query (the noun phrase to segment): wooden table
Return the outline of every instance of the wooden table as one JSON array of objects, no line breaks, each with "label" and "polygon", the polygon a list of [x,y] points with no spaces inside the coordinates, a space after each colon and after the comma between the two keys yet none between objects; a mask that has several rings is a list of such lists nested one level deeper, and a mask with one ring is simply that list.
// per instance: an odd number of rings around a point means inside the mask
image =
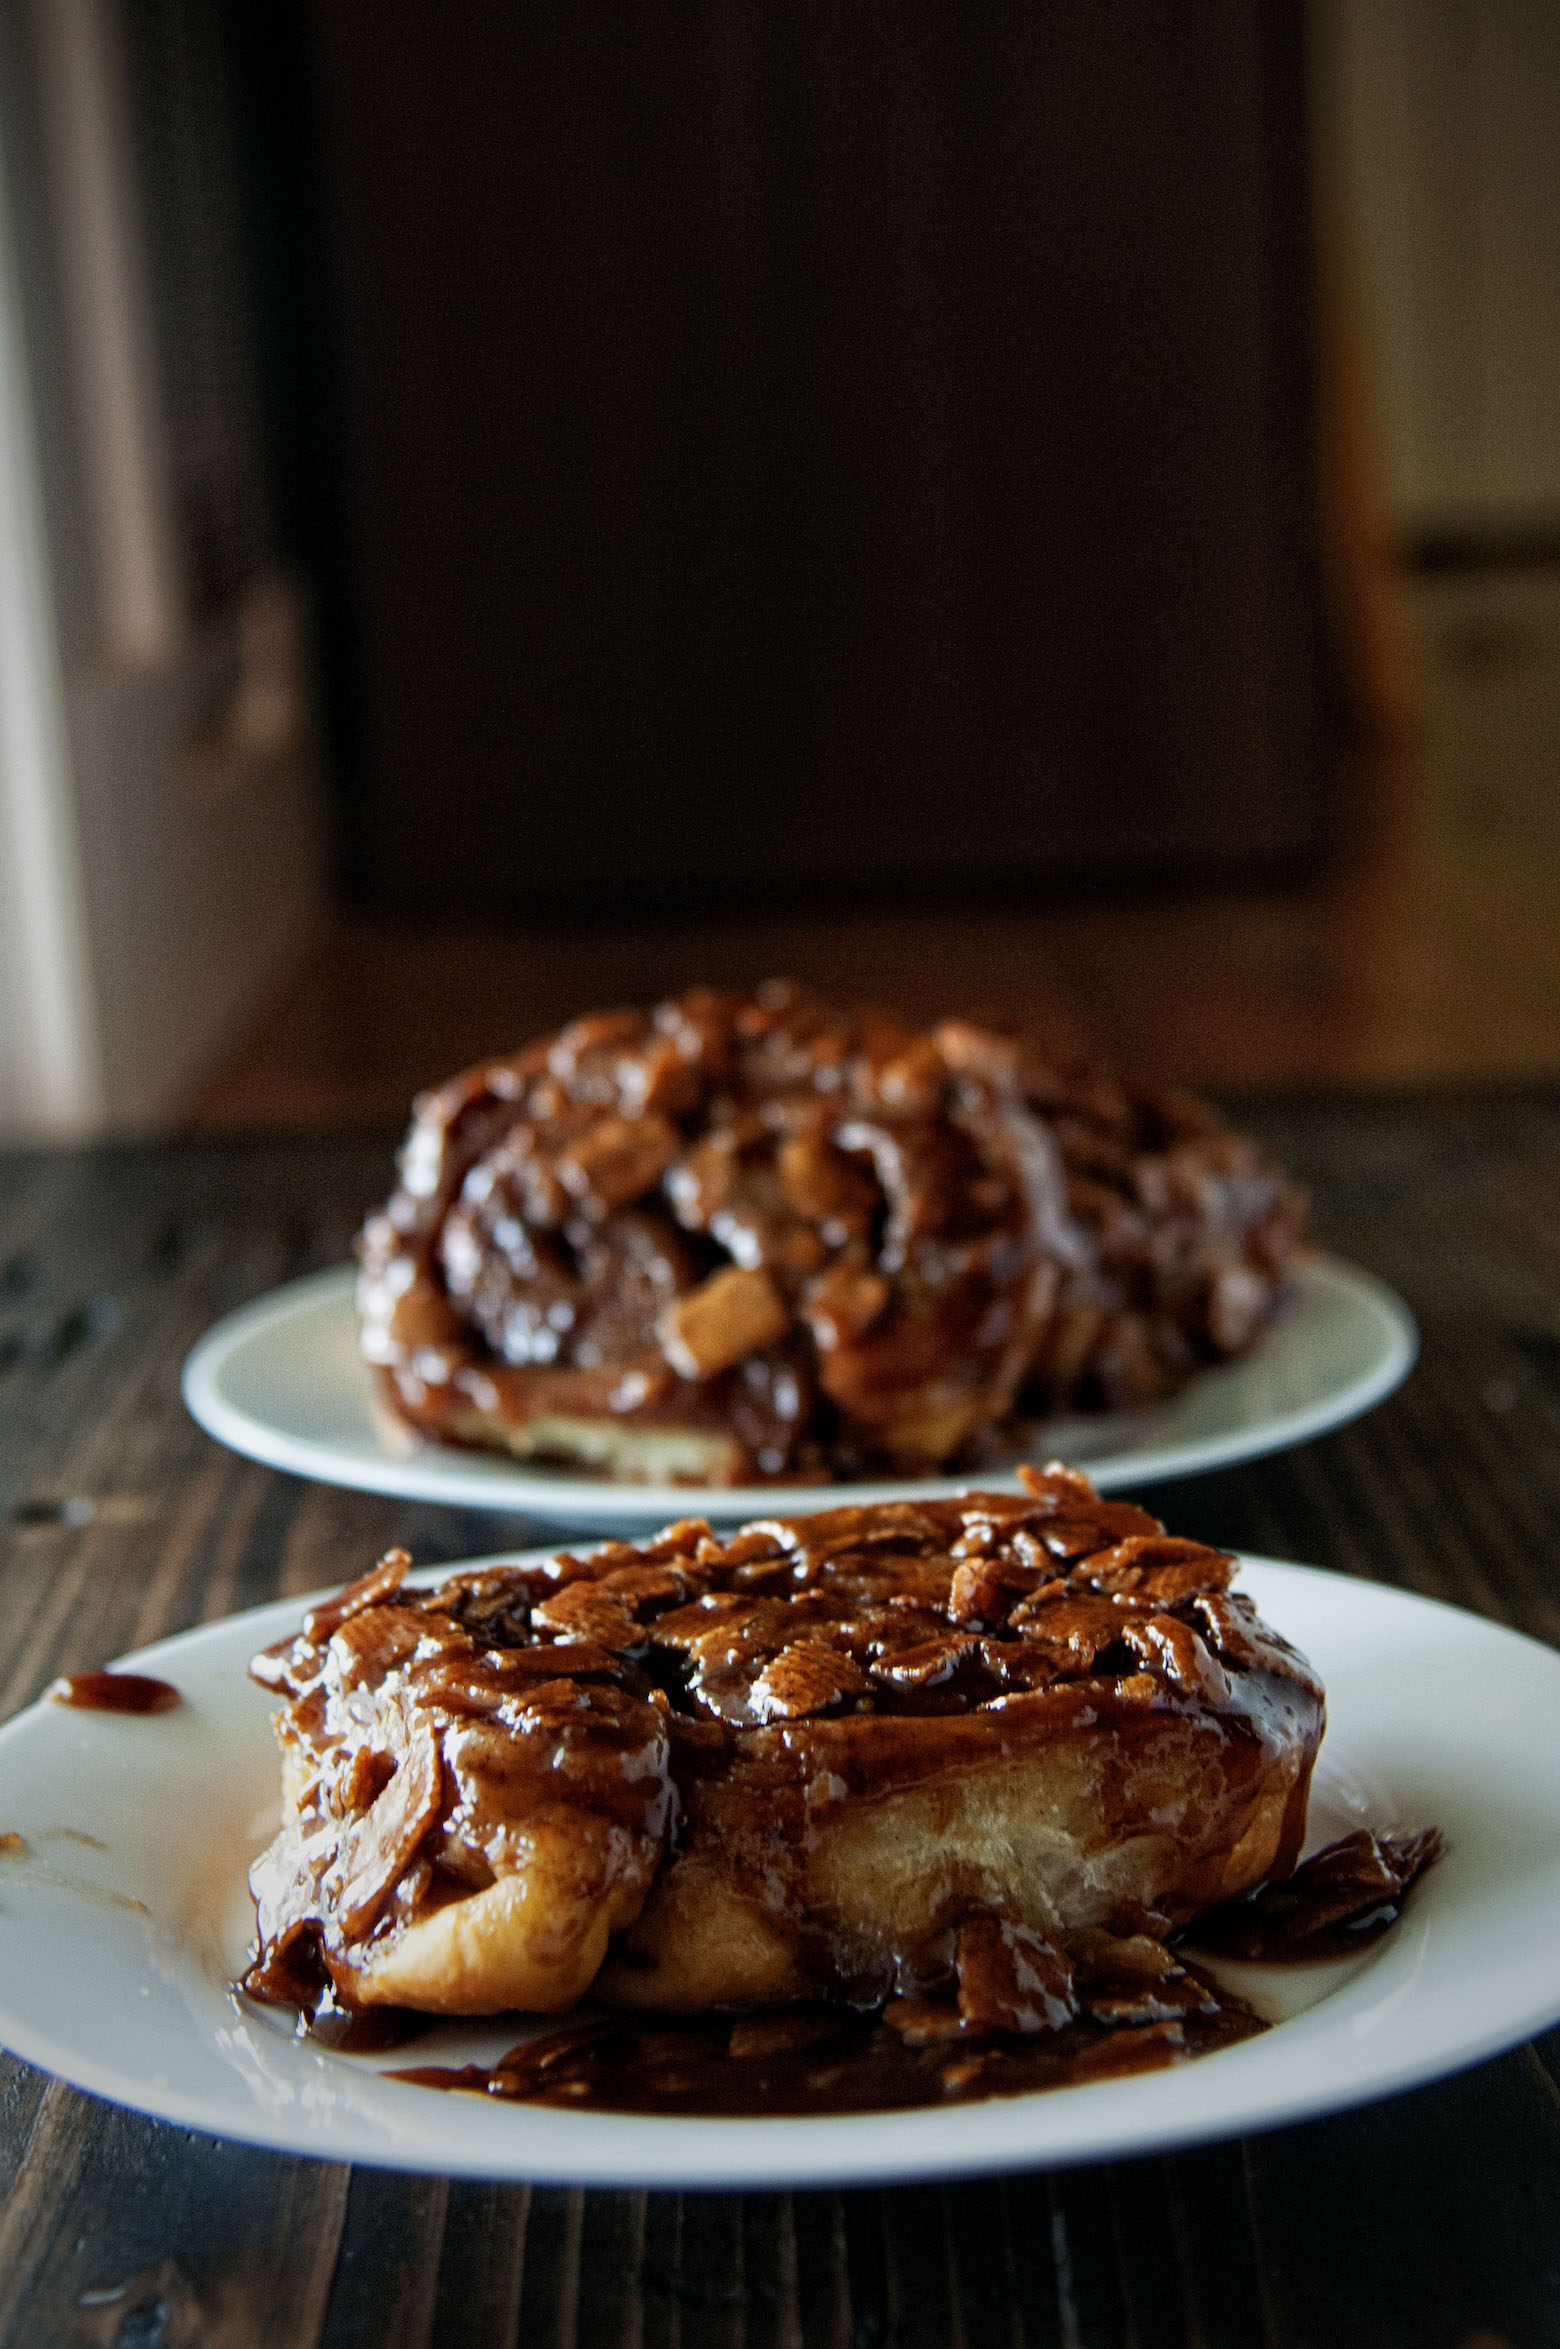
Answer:
[{"label": "wooden table", "polygon": [[[682,2349],[946,2349],[1490,2349],[1560,2342],[1560,2033],[1439,2085],[1331,2120],[1175,2156],[954,2186],[789,2196],[579,2193],[348,2170],[217,2142],[98,2103],[0,2056],[0,2345],[86,2344],[142,2349],[314,2349],[680,2344]],[[216,1316],[286,1277],[342,1258],[363,1207],[384,1189],[390,1139],[220,1141],[0,1160],[0,1710],[27,1704],[50,1678],[199,1620],[351,1576],[394,1538],[428,1562],[541,1535],[525,1524],[309,1487],[224,1454],[187,1421],[176,1388],[183,1353]],[[1159,1491],[1149,1502],[1185,1533],[1396,1581],[1560,1642],[1560,1097],[1247,1104],[1247,1115],[1314,1187],[1319,1235],[1393,1281],[1421,1316],[1424,1360],[1404,1392],[1357,1427],[1279,1459]]]}]

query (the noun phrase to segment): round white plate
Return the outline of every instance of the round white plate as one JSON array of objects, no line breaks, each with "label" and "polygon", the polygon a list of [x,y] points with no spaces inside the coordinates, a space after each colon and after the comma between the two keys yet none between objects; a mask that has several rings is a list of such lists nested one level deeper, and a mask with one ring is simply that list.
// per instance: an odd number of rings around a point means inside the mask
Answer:
[{"label": "round white plate", "polygon": [[[969,1477],[801,1486],[615,1485],[568,1471],[420,1441],[380,1412],[357,1344],[352,1267],[342,1266],[291,1283],[228,1315],[195,1346],[184,1367],[183,1392],[189,1411],[207,1432],[239,1452],[306,1478],[413,1499],[523,1513],[568,1529],[638,1533],[690,1514],[726,1524],[765,1514],[958,1493]],[[1197,1473],[1293,1446],[1365,1413],[1402,1381],[1416,1357],[1417,1335],[1407,1308],[1385,1284],[1342,1260],[1315,1255],[1303,1261],[1275,1321],[1249,1358],[1202,1371],[1173,1399],[1148,1411],[1049,1421],[1013,1457],[1041,1462],[1060,1456],[1085,1466],[1101,1491]],[[1008,1481],[996,1468],[980,1477],[989,1487]]]},{"label": "round white plate", "polygon": [[297,1626],[305,1601],[285,1602],[163,1642],[126,1662],[176,1681],[187,1703],[168,1715],[135,1719],[39,1704],[0,1731],[0,1829],[23,1833],[31,1856],[0,1858],[0,2043],[82,2088],[177,2123],[291,2152],[463,2175],[666,2186],[775,2187],[938,2176],[1120,2156],[1292,2122],[1407,2088],[1524,2039],[1560,2014],[1560,1654],[1476,1618],[1388,1588],[1291,1565],[1249,1560],[1243,1579],[1265,1614],[1308,1651],[1329,1686],[1329,1725],[1312,1804],[1313,1845],[1355,1826],[1445,1829],[1449,1852],[1415,1891],[1404,1919],[1374,1950],[1342,1967],[1238,1969],[1234,1987],[1256,1982],[1291,2017],[1258,2039],[1167,2071],[984,2104],[881,2115],[704,2121],[556,2111],[422,2089],[380,2075],[398,2063],[491,2061],[517,2036],[516,2022],[441,2025],[412,2052],[352,2059],[292,2038],[284,2016],[239,2000],[228,1988],[251,1927],[244,1873],[275,1819],[277,1774],[266,1696],[243,1677],[251,1653]]}]

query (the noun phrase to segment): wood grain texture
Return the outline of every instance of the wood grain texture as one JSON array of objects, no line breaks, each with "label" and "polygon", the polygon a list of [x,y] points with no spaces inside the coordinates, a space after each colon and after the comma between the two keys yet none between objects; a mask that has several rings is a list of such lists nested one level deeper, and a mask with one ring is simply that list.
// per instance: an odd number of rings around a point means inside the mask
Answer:
[{"label": "wood grain texture", "polygon": [[[727,2196],[594,2193],[352,2171],[222,2143],[112,2108],[0,2058],[0,2348],[165,2349],[799,2349],[1535,2349],[1560,2340],[1560,2032],[1472,2072],[1361,2112],[1189,2153],[1050,2174],[861,2193]],[[389,1133],[0,1157],[0,1703],[14,1711],[51,1677],[211,1616],[348,1577],[393,1538],[436,1562],[535,1537],[534,1525],[306,1486],[223,1454],[184,1418],[176,1384],[184,1352],[218,1314],[286,1277],[338,1259],[389,1174]],[[1462,1098],[1245,1103],[1243,1112],[1313,1187],[1319,1236],[1399,1286],[1422,1320],[1424,1358],[1405,1390],[1358,1426],[1284,1456],[1143,1496],[1181,1531],[1418,1588],[1560,1643],[1560,1096],[1513,1094]]]}]

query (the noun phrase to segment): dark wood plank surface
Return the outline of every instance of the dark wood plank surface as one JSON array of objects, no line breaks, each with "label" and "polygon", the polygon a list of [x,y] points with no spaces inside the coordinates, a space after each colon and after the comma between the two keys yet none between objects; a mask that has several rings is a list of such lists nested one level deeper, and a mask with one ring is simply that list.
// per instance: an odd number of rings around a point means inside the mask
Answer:
[{"label": "dark wood plank surface", "polygon": [[[1560,2033],[1448,2081],[1332,2120],[1182,2154],[998,2181],[821,2195],[591,2194],[354,2171],[232,2146],[98,2103],[0,2056],[0,2349],[84,2343],[127,2349],[427,2349],[608,2349],[918,2349],[1529,2349],[1560,2340]],[[351,1575],[393,1538],[433,1561],[542,1535],[528,1524],[310,1487],[224,1454],[186,1420],[176,1390],[182,1355],[213,1318],[281,1279],[343,1257],[362,1209],[385,1187],[389,1136],[271,1138],[0,1158],[0,1711],[14,1712],[50,1679],[182,1626]],[[1179,1530],[1415,1587],[1560,1643],[1560,1095],[1254,1104],[1246,1112],[1314,1188],[1320,1236],[1392,1280],[1421,1316],[1424,1359],[1403,1393],[1356,1427],[1280,1458],[1148,1494]]]}]

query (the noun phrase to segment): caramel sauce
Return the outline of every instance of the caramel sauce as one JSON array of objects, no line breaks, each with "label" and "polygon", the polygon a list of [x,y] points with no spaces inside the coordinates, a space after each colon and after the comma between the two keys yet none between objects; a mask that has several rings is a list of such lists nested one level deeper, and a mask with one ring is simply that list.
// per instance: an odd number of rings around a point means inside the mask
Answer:
[{"label": "caramel sauce", "polygon": [[1264,1885],[1250,1895],[1206,1913],[1189,1927],[1184,1938],[1201,1951],[1259,1963],[1299,1963],[1348,1958],[1374,1945],[1398,1919],[1410,1888],[1442,1854],[1445,1838],[1434,1827],[1413,1836],[1378,1835],[1362,1829],[1335,1842],[1280,1881]]},{"label": "caramel sauce", "polygon": [[718,2118],[819,2115],[898,2110],[1019,2095],[1164,2068],[1254,2035],[1267,2027],[1248,2008],[1221,1994],[1215,2010],[1133,2027],[1103,2028],[1085,2020],[1040,2040],[1013,2035],[965,2035],[954,2028],[947,2036],[912,2045],[883,2020],[883,2013],[803,2008],[739,2019],[614,2016],[520,2043],[491,2067],[411,2066],[388,2075],[413,2084],[559,2108]]},{"label": "caramel sauce", "polygon": [[425,2013],[395,2007],[379,2006],[354,2009],[340,2005],[328,1991],[310,2009],[299,2011],[296,2033],[338,2054],[375,2055],[406,2045],[427,2034],[438,2019]]},{"label": "caramel sauce", "polygon": [[46,1693],[51,1701],[71,1707],[137,1715],[166,1713],[182,1704],[181,1692],[172,1684],[152,1676],[106,1671],[93,1671],[56,1678]]},{"label": "caramel sauce", "polygon": [[[1168,2068],[1258,2035],[1270,2027],[1244,2001],[1218,1985],[1184,1955],[1157,1979],[1142,1971],[1143,1940],[1096,1948],[1082,2009],[1055,2029],[982,2028],[983,2007],[972,1970],[961,1956],[960,1997],[901,1998],[864,2012],[815,2004],[734,2016],[599,2015],[518,2043],[490,2066],[410,2066],[386,2073],[409,2084],[567,2109],[715,2118],[820,2115],[898,2110],[1020,2095]],[[1318,1854],[1292,1877],[1194,1921],[1181,1940],[1212,1953],[1290,1963],[1352,1954],[1377,1942],[1397,1919],[1408,1892],[1445,1847],[1433,1828],[1413,1838],[1352,1834]],[[377,2052],[428,2026],[430,2018],[387,2011],[354,2017],[336,2008],[300,2019],[300,2029],[340,2052]],[[1138,1952],[1135,1973],[1117,1970]]]}]

